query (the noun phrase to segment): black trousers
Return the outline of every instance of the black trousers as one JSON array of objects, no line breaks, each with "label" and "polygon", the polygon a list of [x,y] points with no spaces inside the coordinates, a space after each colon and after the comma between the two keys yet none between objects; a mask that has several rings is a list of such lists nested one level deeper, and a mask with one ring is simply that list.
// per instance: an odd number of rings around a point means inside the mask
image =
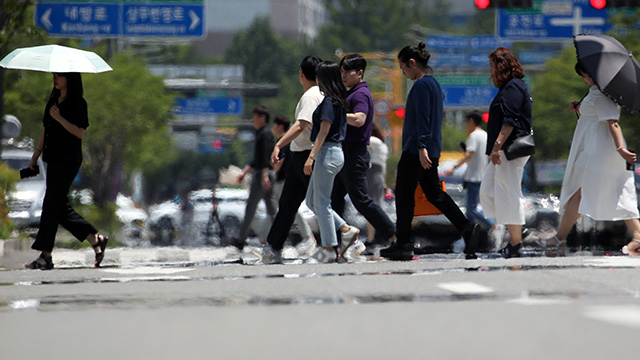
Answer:
[{"label": "black trousers", "polygon": [[284,183],[282,193],[279,202],[279,208],[271,227],[268,235],[267,240],[274,250],[282,250],[284,244],[288,236],[298,210],[303,200],[305,199],[310,178],[311,177],[304,174],[304,165],[310,153],[310,150],[298,152],[292,152],[292,163],[286,170]]},{"label": "black trousers", "polygon": [[418,183],[422,188],[428,201],[441,211],[461,233],[471,224],[448,194],[442,190],[438,172],[439,158],[431,158],[432,164],[431,169],[424,169],[420,163],[419,156],[411,154],[407,152],[403,152],[399,161],[397,171],[396,187],[397,239],[398,244],[406,244],[411,242],[412,231],[411,224],[414,216],[415,198],[415,193]]},{"label": "black trousers", "polygon": [[343,149],[345,162],[343,167],[334,183],[332,194],[332,207],[337,214],[343,217],[345,205],[345,195],[348,194],[354,206],[366,219],[376,229],[376,233],[386,240],[390,238],[395,234],[396,230],[395,226],[389,217],[376,202],[375,203],[369,193],[367,173],[369,169],[370,161],[370,156],[366,143],[343,143]]},{"label": "black trousers", "polygon": [[58,225],[62,226],[81,242],[85,240],[89,234],[97,234],[98,230],[74,210],[69,204],[67,196],[71,185],[79,170],[81,164],[50,162],[47,167],[46,189],[40,223],[39,230],[31,249],[50,252],[53,251]]}]

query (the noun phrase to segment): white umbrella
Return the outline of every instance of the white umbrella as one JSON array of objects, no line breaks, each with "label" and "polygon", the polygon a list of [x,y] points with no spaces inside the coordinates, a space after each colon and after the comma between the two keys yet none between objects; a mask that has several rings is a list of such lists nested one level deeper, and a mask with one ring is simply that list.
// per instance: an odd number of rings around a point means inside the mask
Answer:
[{"label": "white umbrella", "polygon": [[99,73],[113,70],[102,58],[93,52],[57,45],[46,45],[33,47],[20,48],[13,51],[0,61],[0,66],[11,69],[16,69],[31,70],[58,73],[78,72],[81,73]]}]

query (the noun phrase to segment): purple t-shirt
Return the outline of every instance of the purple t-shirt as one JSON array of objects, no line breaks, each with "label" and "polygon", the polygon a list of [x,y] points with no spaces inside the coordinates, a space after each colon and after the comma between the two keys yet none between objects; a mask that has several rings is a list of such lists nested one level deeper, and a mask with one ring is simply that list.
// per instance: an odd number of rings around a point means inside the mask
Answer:
[{"label": "purple t-shirt", "polygon": [[366,114],[366,120],[364,125],[358,128],[358,127],[347,125],[347,131],[344,143],[360,143],[362,142],[368,145],[371,136],[374,113],[374,106],[373,99],[366,82],[361,81],[348,91],[347,102],[349,103],[350,113],[356,113],[360,112]]}]

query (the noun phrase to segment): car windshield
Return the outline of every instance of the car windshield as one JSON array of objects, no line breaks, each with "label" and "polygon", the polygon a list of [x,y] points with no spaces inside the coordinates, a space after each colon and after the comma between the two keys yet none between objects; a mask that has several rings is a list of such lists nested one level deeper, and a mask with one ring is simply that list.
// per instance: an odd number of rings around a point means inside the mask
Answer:
[{"label": "car windshield", "polygon": [[[9,165],[9,167],[18,171],[25,168],[29,166],[30,160],[23,158],[4,158],[3,161]],[[37,176],[24,179],[20,181],[43,181],[44,179],[42,172],[42,168],[41,171]]]}]

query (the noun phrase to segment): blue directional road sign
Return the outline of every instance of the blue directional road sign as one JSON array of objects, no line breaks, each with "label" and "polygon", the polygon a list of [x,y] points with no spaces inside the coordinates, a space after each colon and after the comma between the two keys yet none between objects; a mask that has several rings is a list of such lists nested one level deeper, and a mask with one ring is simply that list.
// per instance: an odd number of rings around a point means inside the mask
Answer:
[{"label": "blue directional road sign", "polygon": [[202,5],[180,4],[145,4],[125,3],[123,6],[123,35],[128,36],[157,37],[199,37],[204,35],[204,8]]},{"label": "blue directional road sign", "polygon": [[113,3],[56,3],[38,2],[35,14],[35,23],[46,30],[51,36],[68,36],[72,37],[77,36],[119,36],[120,5]]},{"label": "blue directional road sign", "polygon": [[444,106],[448,107],[484,106],[488,107],[498,92],[497,88],[490,86],[444,86],[442,87],[445,94],[445,99]]},{"label": "blue directional road sign", "polygon": [[92,36],[115,37],[125,36],[136,37],[202,37],[205,31],[204,20],[204,5],[200,3],[182,3],[178,2],[158,3],[138,3],[124,2],[104,3],[82,2],[38,2],[35,14],[35,24],[47,30],[50,36],[73,37],[85,37]]},{"label": "blue directional road sign", "polygon": [[427,47],[430,50],[492,50],[500,46],[510,47],[510,42],[492,35],[478,35],[476,36],[429,36],[426,41]]},{"label": "blue directional road sign", "polygon": [[497,13],[497,32],[499,37],[511,39],[566,39],[578,34],[591,34],[596,35],[603,34],[613,27],[607,23],[609,12],[605,9],[596,9],[591,6],[589,0],[536,0],[533,9],[499,9]]},{"label": "blue directional road sign", "polygon": [[185,99],[177,99],[174,108],[174,114],[178,115],[195,114],[223,114],[240,115],[243,110],[243,105],[242,98],[187,98]]}]

